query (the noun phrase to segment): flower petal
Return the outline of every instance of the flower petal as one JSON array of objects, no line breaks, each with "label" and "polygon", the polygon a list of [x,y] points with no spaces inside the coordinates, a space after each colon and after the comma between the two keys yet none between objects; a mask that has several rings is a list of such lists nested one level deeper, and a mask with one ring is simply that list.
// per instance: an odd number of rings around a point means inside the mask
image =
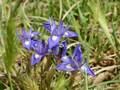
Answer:
[{"label": "flower petal", "polygon": [[64,71],[75,71],[76,69],[71,66],[73,65],[69,64],[61,63],[63,64],[58,64],[56,67],[57,70]]},{"label": "flower petal", "polygon": [[30,37],[30,36],[29,32],[26,32],[25,28],[22,28],[22,33],[21,37],[25,39],[31,38]]},{"label": "flower petal", "polygon": [[30,37],[31,38],[32,38],[39,35],[39,32],[34,32],[32,31],[32,27],[30,27],[30,31],[28,32]]},{"label": "flower petal", "polygon": [[81,71],[88,74],[89,75],[95,76],[94,72],[92,70],[88,65],[87,67],[87,62],[85,60],[85,63],[80,67]]},{"label": "flower petal", "polygon": [[48,47],[45,42],[45,41],[40,40],[38,41],[32,41],[32,49],[36,52],[43,55],[47,53],[48,49]]},{"label": "flower petal", "polygon": [[60,37],[58,36],[52,35],[54,36],[51,36],[48,40],[49,49],[53,48],[54,47],[59,44]]},{"label": "flower petal", "polygon": [[61,45],[62,45],[62,57],[66,55],[67,51],[67,42],[65,41],[63,41]]},{"label": "flower petal", "polygon": [[72,62],[72,58],[68,56],[64,56],[60,59],[65,63],[71,63]]},{"label": "flower petal", "polygon": [[77,37],[78,36],[77,33],[70,31],[66,31],[63,36],[66,37]]},{"label": "flower petal", "polygon": [[43,27],[48,31],[51,32],[51,28],[50,21],[46,21],[48,22],[43,23]]},{"label": "flower petal", "polygon": [[64,21],[60,21],[57,31],[57,35],[59,36],[63,36],[65,31],[64,25],[63,22]]},{"label": "flower petal", "polygon": [[81,48],[79,43],[75,48],[73,53],[72,58],[76,60],[78,63],[81,63],[82,59],[82,53]]},{"label": "flower petal", "polygon": [[56,46],[52,48],[52,51],[55,56],[57,56],[59,53],[59,45],[56,45]]},{"label": "flower petal", "polygon": [[39,35],[39,32],[32,32],[31,34],[31,38],[32,38]]},{"label": "flower petal", "polygon": [[31,48],[31,39],[27,39],[29,40],[22,40],[23,47],[27,49],[28,50],[32,49]]},{"label": "flower petal", "polygon": [[56,29],[56,25],[54,20],[53,19],[49,19],[49,21],[45,22],[43,25],[45,29],[51,33],[52,36],[53,34],[53,33]]},{"label": "flower petal", "polygon": [[56,29],[56,24],[54,20],[51,20],[51,36]]},{"label": "flower petal", "polygon": [[43,56],[36,53],[32,55],[31,58],[31,65],[34,65],[40,62],[40,61],[43,57]]}]

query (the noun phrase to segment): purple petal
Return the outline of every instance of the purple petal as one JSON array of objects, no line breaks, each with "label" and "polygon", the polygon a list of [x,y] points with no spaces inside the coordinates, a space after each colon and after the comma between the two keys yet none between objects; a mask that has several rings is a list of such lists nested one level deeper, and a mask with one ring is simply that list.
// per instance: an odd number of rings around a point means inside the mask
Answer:
[{"label": "purple petal", "polygon": [[56,46],[52,48],[53,53],[56,57],[59,53],[59,45],[56,45]]},{"label": "purple petal", "polygon": [[87,62],[85,62],[80,68],[82,72],[87,73],[89,75],[95,76],[94,72],[92,70],[88,65],[87,67]]},{"label": "purple petal", "polygon": [[63,21],[60,21],[57,31],[57,35],[62,36],[64,35],[65,30],[64,26]]},{"label": "purple petal", "polygon": [[48,31],[53,35],[53,31],[56,30],[56,25],[54,20],[52,19],[50,20],[49,18],[49,21],[48,21],[43,24],[44,28]]},{"label": "purple petal", "polygon": [[51,49],[53,50],[52,51],[56,59],[60,58],[66,55],[67,50],[66,47],[66,43],[67,45],[66,41],[63,41],[61,45],[57,45]]},{"label": "purple petal", "polygon": [[32,40],[31,43],[31,48],[35,51],[36,51],[37,43],[41,41],[39,40],[40,41],[36,40]]},{"label": "purple petal", "polygon": [[33,33],[32,28],[31,26],[29,32],[26,32],[24,27],[22,30],[22,34],[21,37],[25,39],[32,38],[36,36],[38,36],[39,32],[34,32]]},{"label": "purple petal", "polygon": [[64,71],[75,71],[76,69],[71,66],[73,65],[69,64],[61,63],[63,64],[58,64],[56,67],[57,70]]},{"label": "purple petal", "polygon": [[63,41],[62,44],[61,44],[63,49],[62,50],[62,57],[66,55],[67,49],[67,42],[65,41]]},{"label": "purple petal", "polygon": [[65,56],[61,58],[62,62],[62,63],[66,64],[70,64],[73,68],[77,70],[79,68],[76,63],[72,58],[68,56]]},{"label": "purple petal", "polygon": [[34,51],[38,53],[43,55],[47,53],[48,49],[48,48],[47,44],[43,41],[39,41],[41,40],[37,41],[33,41],[32,43],[32,47]]},{"label": "purple petal", "polygon": [[72,56],[74,60],[75,59],[78,63],[81,63],[82,59],[82,53],[81,48],[79,43],[75,48]]},{"label": "purple petal", "polygon": [[22,28],[22,33],[21,38],[22,36],[25,40],[26,39],[30,38],[30,36],[28,32],[26,32],[25,28]]},{"label": "purple petal", "polygon": [[64,56],[60,59],[65,63],[71,63],[72,62],[72,58],[68,56]]},{"label": "purple petal", "polygon": [[48,53],[48,44],[45,43],[45,41],[42,41],[41,52],[39,49],[39,53],[44,55]]},{"label": "purple petal", "polygon": [[26,33],[25,28],[22,28],[22,35],[26,35],[25,36],[27,35],[27,31]]},{"label": "purple petal", "polygon": [[53,35],[54,36],[51,36],[48,40],[49,49],[53,48],[54,47],[59,44],[59,41],[61,37]]},{"label": "purple petal", "polygon": [[37,50],[41,47],[42,43],[42,41],[40,40],[36,40],[32,41],[32,46],[33,50],[37,52]]},{"label": "purple petal", "polygon": [[31,48],[31,40],[29,39],[27,40],[22,40],[23,47],[27,49],[28,50],[32,49]]},{"label": "purple petal", "polygon": [[18,34],[18,31],[17,33],[18,37],[22,43],[23,47],[27,49],[28,50],[32,49],[32,47],[33,41],[32,43],[33,39],[31,38],[39,34],[37,33],[39,32],[32,32],[32,28],[30,28],[29,32],[26,32],[24,27],[23,29],[22,27],[22,34],[20,34],[22,35]]},{"label": "purple petal", "polygon": [[32,27],[30,27],[30,31],[28,32],[30,37],[31,38],[32,38],[39,35],[39,32],[34,32],[32,31]]},{"label": "purple petal", "polygon": [[70,31],[66,31],[63,36],[66,37],[77,37],[78,36],[77,33]]},{"label": "purple petal", "polygon": [[72,59],[72,58],[68,56],[65,56],[61,58],[62,62],[61,64],[58,64],[56,68],[57,70],[70,71],[78,70],[78,68],[79,68],[76,64]]},{"label": "purple petal", "polygon": [[31,65],[35,65],[35,64],[39,63],[43,56],[36,53],[32,55],[31,58]]},{"label": "purple petal", "polygon": [[32,32],[31,34],[31,38],[39,35],[39,32]]},{"label": "purple petal", "polygon": [[51,23],[51,36],[52,34],[56,29],[56,25],[54,20],[52,20]]},{"label": "purple petal", "polygon": [[43,23],[43,27],[48,31],[51,32],[51,28],[50,21],[46,21],[48,22]]}]

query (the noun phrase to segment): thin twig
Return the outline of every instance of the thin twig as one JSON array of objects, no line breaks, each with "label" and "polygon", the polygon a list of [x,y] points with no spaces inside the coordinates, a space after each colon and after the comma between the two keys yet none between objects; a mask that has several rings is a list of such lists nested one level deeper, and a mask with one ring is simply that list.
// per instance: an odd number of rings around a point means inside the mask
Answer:
[{"label": "thin twig", "polygon": [[60,20],[62,16],[62,0],[59,0],[60,7],[60,11],[59,18]]},{"label": "thin twig", "polygon": [[120,67],[120,65],[114,65],[112,66],[104,67],[99,70],[95,72],[96,75],[106,70],[110,70],[115,68]]}]

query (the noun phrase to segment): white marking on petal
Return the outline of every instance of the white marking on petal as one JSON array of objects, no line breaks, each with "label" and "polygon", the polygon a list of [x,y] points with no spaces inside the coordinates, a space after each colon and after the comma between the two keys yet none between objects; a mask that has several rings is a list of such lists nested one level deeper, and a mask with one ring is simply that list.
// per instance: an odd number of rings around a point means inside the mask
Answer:
[{"label": "white marking on petal", "polygon": [[35,48],[37,45],[37,43],[35,43]]},{"label": "white marking on petal", "polygon": [[40,58],[40,55],[36,53],[35,56],[36,59]]},{"label": "white marking on petal", "polygon": [[81,70],[84,72],[88,71],[87,70],[87,68],[85,64],[81,66]]},{"label": "white marking on petal", "polygon": [[31,37],[34,37],[34,34],[32,32]]},{"label": "white marking on petal", "polygon": [[79,48],[78,48],[80,52],[81,50],[80,46]]},{"label": "white marking on petal", "polygon": [[25,41],[25,43],[26,47],[28,45],[30,45],[30,41]]},{"label": "white marking on petal", "polygon": [[67,59],[67,56],[65,56],[61,58],[66,59]]},{"label": "white marking on petal", "polygon": [[68,36],[69,35],[66,31],[64,34],[64,35]]},{"label": "white marking on petal", "polygon": [[68,64],[67,66],[66,64],[66,68],[69,69],[73,69],[71,65],[72,64]]},{"label": "white marking on petal", "polygon": [[52,40],[55,41],[56,41],[58,37],[56,36],[52,36]]}]

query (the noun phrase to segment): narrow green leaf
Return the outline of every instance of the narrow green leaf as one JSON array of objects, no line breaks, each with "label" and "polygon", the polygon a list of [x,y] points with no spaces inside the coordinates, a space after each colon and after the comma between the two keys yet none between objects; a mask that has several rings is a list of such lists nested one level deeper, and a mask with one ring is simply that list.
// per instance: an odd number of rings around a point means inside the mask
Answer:
[{"label": "narrow green leaf", "polygon": [[14,23],[13,19],[10,19],[8,22],[6,31],[5,42],[5,52],[4,61],[7,72],[8,71],[10,70],[14,59],[16,48],[15,34],[15,21]]},{"label": "narrow green leaf", "polygon": [[92,11],[94,19],[98,22],[99,22],[100,25],[103,29],[103,31],[111,44],[114,49],[115,50],[116,50],[115,43],[111,34],[110,34],[106,20],[105,15],[103,14],[101,9],[99,0],[96,1],[98,2],[96,2],[93,0],[89,2],[88,5]]}]

